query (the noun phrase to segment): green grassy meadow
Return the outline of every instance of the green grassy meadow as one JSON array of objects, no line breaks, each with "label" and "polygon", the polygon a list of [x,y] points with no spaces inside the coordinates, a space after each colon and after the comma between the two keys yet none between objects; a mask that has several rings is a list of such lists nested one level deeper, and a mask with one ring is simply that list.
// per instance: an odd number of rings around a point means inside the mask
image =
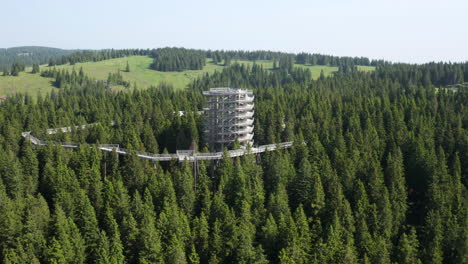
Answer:
[{"label": "green grassy meadow", "polygon": [[[128,61],[130,68],[130,72],[121,72],[124,79],[132,84],[136,84],[138,88],[144,89],[162,82],[172,84],[175,89],[183,89],[193,80],[203,74],[222,70],[225,66],[213,64],[211,60],[207,60],[206,66],[201,70],[191,70],[180,72],[161,72],[150,69],[150,65],[154,59],[146,56],[131,56],[129,57],[119,58],[96,62],[78,63],[74,65],[64,65],[56,66],[57,69],[75,70],[78,71],[81,67],[85,73],[91,77],[101,80],[106,80],[109,73],[124,70]],[[30,74],[31,68],[27,68],[25,72],[21,72],[19,76],[15,77],[11,76],[0,76],[0,96],[4,96],[19,93],[27,93],[32,95],[45,94],[55,89],[51,83],[52,79],[42,77],[38,74]],[[317,65],[313,66],[296,64],[295,66],[310,69],[313,78],[317,80],[322,70],[326,76],[338,71],[338,67],[322,66]],[[256,61],[255,63],[263,66],[266,70],[271,70],[273,65],[273,61]],[[375,67],[365,66],[358,66],[360,70],[367,71],[372,71]],[[233,61],[232,63],[240,63],[248,65],[253,65],[253,61]],[[122,90],[124,87],[112,87],[116,90]],[[40,70],[44,70],[47,66],[43,65]]]},{"label": "green grassy meadow", "polygon": [[74,67],[77,71],[82,67],[84,72],[91,77],[101,80],[106,80],[109,72],[117,72],[119,69],[123,71],[126,68],[127,60],[130,67],[130,72],[121,72],[124,80],[128,81],[133,85],[135,82],[138,88],[147,88],[162,82],[172,84],[177,89],[185,88],[190,81],[207,72],[213,72],[216,70],[221,70],[224,66],[219,66],[208,63],[202,70],[191,70],[180,72],[161,72],[150,69],[150,66],[153,61],[152,58],[145,56],[132,56],[130,57],[119,58],[96,62],[78,63],[72,66],[69,65],[57,66],[58,69],[63,69],[72,70]]},{"label": "green grassy meadow", "polygon": [[18,93],[25,93],[33,95],[41,94],[44,95],[48,93],[57,88],[53,87],[51,83],[52,79],[48,78],[41,77],[40,74],[32,74],[30,68],[26,68],[26,72],[20,72],[18,76],[0,76],[0,97],[1,97]]},{"label": "green grassy meadow", "polygon": [[[293,66],[303,68],[308,68],[311,72],[313,80],[314,79],[318,79],[322,70],[324,71],[325,76],[329,76],[330,75],[334,72],[338,71],[338,67],[330,66],[326,66],[316,65],[312,66],[308,65],[296,64]],[[236,62],[248,65],[253,65],[254,63],[258,65],[261,65],[264,69],[271,70],[272,70],[273,66],[273,62],[271,61],[254,61],[256,62],[250,61],[234,61],[234,63]]]}]

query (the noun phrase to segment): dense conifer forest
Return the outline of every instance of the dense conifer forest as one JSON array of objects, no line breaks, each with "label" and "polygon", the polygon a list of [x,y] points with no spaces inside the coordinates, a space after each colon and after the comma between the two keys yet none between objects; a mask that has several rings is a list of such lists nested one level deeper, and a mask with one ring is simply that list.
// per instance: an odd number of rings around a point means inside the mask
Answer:
[{"label": "dense conifer forest", "polygon": [[19,63],[27,66],[31,66],[34,64],[46,64],[50,59],[54,59],[69,55],[78,51],[74,50],[66,50],[55,48],[44,47],[36,46],[23,46],[25,47],[4,48],[0,48],[0,70],[3,70],[5,68],[10,69],[14,63]]},{"label": "dense conifer forest", "polygon": [[154,63],[152,64],[152,68],[159,71],[173,71],[194,70],[198,70],[202,69],[205,64],[206,60],[206,56],[204,51],[199,50],[195,50],[180,48],[162,48],[164,49],[159,49],[154,52]]},{"label": "dense conifer forest", "polygon": [[115,58],[138,55],[150,56],[155,59],[150,68],[160,71],[173,71],[196,70],[202,69],[206,62],[206,59],[212,59],[215,64],[222,64],[228,67],[231,61],[240,60],[256,61],[263,60],[271,60],[277,62],[279,66],[286,64],[293,64],[337,66],[354,66],[358,65],[367,66],[372,66],[387,65],[391,63],[381,60],[371,60],[361,57],[342,57],[319,54],[300,53],[298,54],[268,51],[259,51],[207,50],[209,51],[171,47],[151,49],[128,49],[116,50],[112,49],[92,51],[92,50],[79,51],[59,58],[50,58],[48,66],[68,64],[74,65],[75,63],[84,62],[100,61]]},{"label": "dense conifer forest", "polygon": [[[443,88],[468,80],[468,64],[435,63],[420,65],[394,64],[364,59],[264,52],[190,51],[187,58],[179,55],[182,50],[167,50],[166,61],[180,61],[171,70],[189,69],[207,56],[220,63],[237,58],[277,60],[278,66],[273,72],[256,65],[250,66],[232,63],[221,71],[198,78],[184,90],[173,90],[169,84],[161,84],[146,90],[130,89],[120,92],[112,92],[107,83],[120,81],[118,74],[110,76],[108,81],[96,81],[79,71],[67,72],[50,69],[41,73],[53,79],[61,91],[35,99],[27,95],[12,96],[0,104],[0,260],[4,263],[386,263],[468,263],[468,115],[467,111],[468,91],[463,85],[456,91]],[[134,151],[165,153],[188,148],[194,143],[204,152],[202,116],[197,113],[203,106],[202,90],[226,85],[252,89],[255,95],[255,144],[295,141],[291,149],[233,158],[226,157],[219,162],[200,161],[196,178],[192,163],[165,162],[153,163],[138,158],[135,154],[120,156],[115,152],[104,153],[86,144],[113,143]],[[290,59],[309,64],[329,63],[340,66],[340,71],[333,76],[312,80],[308,70],[291,66]],[[90,128],[47,136],[46,128],[98,123]],[[35,146],[21,137],[23,130],[52,142],[46,146]],[[76,151],[54,145],[54,141],[83,143]],[[354,71],[356,65],[378,65],[375,72]],[[81,52],[75,61],[94,60],[97,53]]]}]

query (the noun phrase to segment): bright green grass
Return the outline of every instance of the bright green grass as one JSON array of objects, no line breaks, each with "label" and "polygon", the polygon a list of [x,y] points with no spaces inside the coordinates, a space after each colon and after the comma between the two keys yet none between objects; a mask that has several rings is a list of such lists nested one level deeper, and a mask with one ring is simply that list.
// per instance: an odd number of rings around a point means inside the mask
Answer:
[{"label": "bright green grass", "polygon": [[[119,58],[96,62],[78,63],[73,66],[67,65],[61,66],[57,66],[57,68],[70,70],[74,68],[78,71],[82,67],[85,73],[97,79],[103,80],[107,79],[108,73],[125,69],[127,60],[130,66],[130,73],[122,72],[124,79],[132,84],[136,83],[138,88],[147,88],[152,85],[156,85],[162,82],[172,84],[175,89],[184,89],[192,81],[205,73],[211,73],[217,70],[220,71],[225,67],[223,65],[213,64],[209,59],[202,70],[189,70],[181,72],[162,72],[149,69],[153,59],[146,56],[130,56],[132,57]],[[316,79],[320,76],[320,72],[323,70],[325,75],[327,76],[338,70],[338,67],[320,66],[306,66],[296,64],[295,66],[307,68],[311,70],[313,78]],[[256,61],[255,63],[263,66],[266,70],[271,70],[273,65],[273,61]],[[253,65],[253,61],[233,61],[233,63],[239,63],[249,65]]]},{"label": "bright green grass", "polygon": [[[306,68],[308,68],[311,72],[313,80],[314,79],[318,79],[322,70],[324,71],[324,75],[327,76],[331,75],[334,72],[338,71],[338,67],[324,66],[317,65],[313,66],[308,65],[294,64],[295,67]],[[264,69],[268,70],[272,70],[273,66],[273,62],[271,61],[266,61],[263,60],[259,61],[254,61],[256,62],[248,61],[234,61],[236,62],[252,66],[254,62],[256,65],[261,65]]]},{"label": "bright green grass", "polygon": [[308,68],[311,72],[313,80],[314,79],[318,79],[320,76],[321,71],[323,70],[325,76],[328,76],[333,74],[333,73],[338,71],[338,67],[333,66],[329,66],[313,65],[315,66],[305,65],[295,64],[295,66],[303,68]]},{"label": "bright green grass", "polygon": [[[209,63],[201,70],[191,70],[180,72],[161,72],[150,69],[150,65],[154,60],[146,56],[130,56],[132,57],[119,58],[95,62],[78,63],[74,65],[64,65],[56,66],[57,69],[65,69],[70,71],[74,68],[77,72],[81,67],[85,73],[91,77],[101,80],[106,80],[109,73],[124,70],[128,61],[130,68],[130,73],[122,72],[124,80],[129,81],[132,85],[136,84],[138,88],[147,88],[153,85],[156,85],[162,82],[172,84],[175,89],[184,89],[192,80],[205,73],[211,73],[217,70],[222,70],[224,66]],[[34,95],[47,93],[55,89],[51,84],[51,79],[42,77],[38,74],[30,74],[31,68],[27,68],[25,72],[21,72],[19,76],[15,77],[11,76],[0,76],[0,96],[11,95],[17,93],[28,93]],[[125,90],[125,88],[120,86],[115,86],[112,90]],[[41,70],[47,69],[47,65],[42,65]]]},{"label": "bright green grass", "polygon": [[145,56],[132,56],[130,57],[119,58],[96,62],[78,63],[73,66],[67,65],[61,66],[57,66],[58,69],[65,69],[70,70],[74,68],[78,71],[82,67],[84,72],[91,77],[101,80],[106,80],[110,72],[117,72],[119,69],[124,70],[128,61],[130,68],[130,72],[122,72],[124,80],[128,81],[133,85],[135,82],[138,88],[147,88],[151,86],[154,86],[162,82],[172,84],[174,88],[179,89],[185,88],[193,79],[207,72],[213,72],[216,70],[220,70],[224,67],[209,63],[201,70],[191,70],[180,72],[161,72],[150,69],[150,66],[153,61],[152,58]]},{"label": "bright green grass", "polygon": [[[101,80],[106,80],[109,73],[125,69],[128,61],[130,68],[130,72],[122,72],[124,80],[129,81],[132,85],[136,84],[138,88],[144,89],[163,82],[170,84],[176,89],[184,89],[191,81],[204,74],[222,70],[225,66],[212,64],[211,60],[207,60],[206,66],[201,70],[191,70],[180,72],[162,72],[149,69],[153,59],[146,56],[131,56],[129,57],[119,58],[96,62],[77,63],[76,65],[67,65],[55,66],[59,69],[74,70],[78,71],[81,67],[85,73],[91,77]],[[19,77],[7,76],[8,77],[0,76],[0,96],[10,95],[17,93],[27,93],[34,95],[47,93],[55,89],[51,84],[51,79],[42,77],[38,74],[30,74],[31,68],[27,68],[25,72],[21,72]],[[330,75],[334,72],[338,71],[338,67],[322,66],[317,65],[313,66],[296,64],[295,66],[310,69],[313,78],[317,80],[322,70],[326,76]],[[271,70],[273,65],[273,61],[256,61],[255,63],[263,66],[264,69]],[[358,66],[359,70],[366,71],[372,71],[375,67],[365,66]],[[253,65],[253,61],[233,61],[233,63],[240,63],[248,65]],[[113,90],[125,90],[125,87],[115,86]],[[43,65],[41,71],[49,67]]]},{"label": "bright green grass", "polygon": [[38,74],[30,74],[31,69],[27,67],[26,72],[19,73],[19,76],[0,76],[0,96],[4,96],[19,93],[26,93],[32,95],[44,94],[48,93],[58,88],[53,87],[51,83],[52,79],[42,77]]},{"label": "bright green grass", "polygon": [[[316,65],[312,66],[310,65],[294,64],[295,67],[304,68],[310,69],[312,76],[313,79],[318,79],[320,76],[321,71],[323,71],[325,76],[329,76],[338,71],[338,67],[332,66],[326,66]],[[268,70],[272,70],[273,66],[273,62],[271,61],[256,61],[255,64],[263,66],[263,68]],[[369,72],[375,70],[375,66],[357,66],[359,71]],[[254,62],[250,61],[238,61],[236,62],[249,65],[253,65]]]},{"label": "bright green grass", "polygon": [[375,70],[375,66],[357,66],[357,67],[359,71],[370,72]]}]

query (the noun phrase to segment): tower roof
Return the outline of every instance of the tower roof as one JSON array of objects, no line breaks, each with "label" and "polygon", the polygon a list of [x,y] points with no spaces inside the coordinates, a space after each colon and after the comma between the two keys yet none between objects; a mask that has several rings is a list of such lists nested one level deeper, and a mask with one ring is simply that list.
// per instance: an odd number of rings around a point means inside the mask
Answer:
[{"label": "tower roof", "polygon": [[220,87],[222,88],[210,88],[210,90],[209,91],[205,91],[204,90],[203,95],[208,96],[230,95],[244,94],[251,95],[253,94],[252,90],[242,89],[238,88]]}]

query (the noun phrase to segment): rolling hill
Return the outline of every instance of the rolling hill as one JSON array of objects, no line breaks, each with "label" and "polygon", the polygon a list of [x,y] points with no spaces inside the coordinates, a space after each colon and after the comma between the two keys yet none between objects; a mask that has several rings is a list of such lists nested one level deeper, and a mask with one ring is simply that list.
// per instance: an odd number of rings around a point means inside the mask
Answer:
[{"label": "rolling hill", "polygon": [[73,53],[79,50],[67,50],[63,49],[46,47],[36,46],[21,46],[23,47],[0,48],[0,71],[5,67],[10,67],[13,63],[17,62],[30,66],[33,64],[43,64],[47,63],[49,59],[54,58],[59,58]]},{"label": "rolling hill", "polygon": [[[162,82],[170,84],[176,89],[183,89],[194,79],[206,73],[211,73],[217,70],[222,70],[224,66],[212,63],[209,59],[202,70],[188,70],[180,72],[161,72],[150,69],[150,65],[154,60],[146,56],[131,56],[95,62],[77,63],[74,65],[66,65],[56,66],[57,69],[64,69],[70,71],[74,69],[78,71],[81,67],[85,73],[91,77],[100,80],[106,80],[109,73],[114,73],[120,70],[125,81],[129,81],[132,85],[136,84],[138,88],[144,89]],[[17,93],[28,93],[34,95],[47,93],[57,88],[53,87],[51,83],[52,79],[42,77],[38,74],[31,74],[31,68],[26,68],[26,72],[21,72],[18,77],[6,76],[0,76],[0,96],[5,96]],[[321,70],[327,76],[338,70],[338,67],[324,66],[317,65],[313,66],[296,64],[297,67],[304,67],[310,69],[313,79],[319,78]],[[266,69],[271,69],[273,65],[273,61],[255,61]],[[359,69],[364,71],[373,70],[374,67],[359,66]],[[253,65],[254,62],[241,60],[236,62],[244,64]],[[123,72],[128,61],[130,68],[130,72]],[[123,87],[113,87],[118,90],[125,88]],[[42,65],[41,70],[49,66]]]}]

